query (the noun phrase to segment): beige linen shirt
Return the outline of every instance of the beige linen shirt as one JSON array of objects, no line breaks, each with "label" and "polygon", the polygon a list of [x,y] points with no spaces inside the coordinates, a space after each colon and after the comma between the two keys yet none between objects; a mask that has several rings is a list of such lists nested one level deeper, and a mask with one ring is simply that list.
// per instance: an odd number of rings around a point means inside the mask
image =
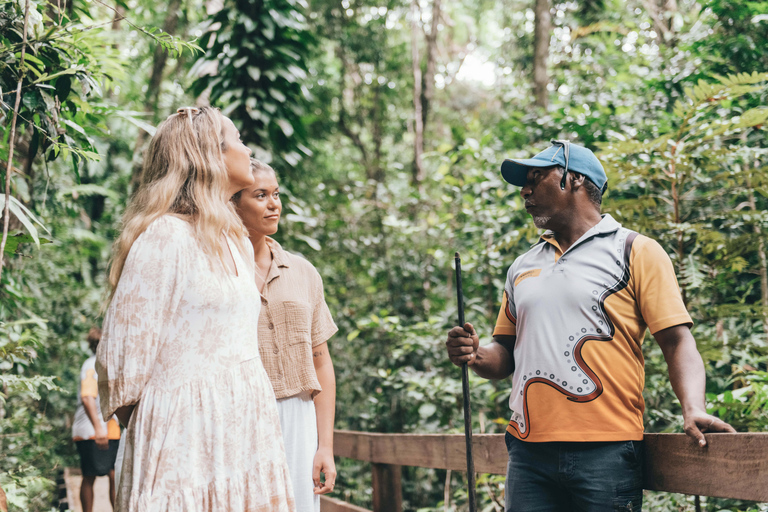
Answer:
[{"label": "beige linen shirt", "polygon": [[266,240],[273,258],[261,295],[262,306],[258,326],[259,351],[277,399],[287,398],[309,390],[313,397],[322,390],[314,368],[312,348],[327,341],[338,329],[333,320],[324,298],[322,278],[312,264],[303,258],[283,250],[278,243],[267,236]]}]

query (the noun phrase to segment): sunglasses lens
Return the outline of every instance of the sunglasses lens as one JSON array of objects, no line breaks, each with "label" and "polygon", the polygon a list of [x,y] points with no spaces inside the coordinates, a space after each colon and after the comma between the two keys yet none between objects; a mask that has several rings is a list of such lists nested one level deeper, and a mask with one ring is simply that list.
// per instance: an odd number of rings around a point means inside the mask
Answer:
[{"label": "sunglasses lens", "polygon": [[198,108],[194,107],[182,107],[177,109],[177,114],[184,115],[194,115],[199,113],[200,112]]}]

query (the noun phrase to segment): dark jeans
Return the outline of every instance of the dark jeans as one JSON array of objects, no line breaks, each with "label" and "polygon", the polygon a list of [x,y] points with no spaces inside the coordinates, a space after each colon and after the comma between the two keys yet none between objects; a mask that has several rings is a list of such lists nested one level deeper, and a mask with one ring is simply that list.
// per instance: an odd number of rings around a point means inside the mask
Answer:
[{"label": "dark jeans", "polygon": [[565,512],[576,511],[585,512],[640,511],[642,507],[642,476],[643,454],[642,441],[604,442],[555,442],[541,443],[523,442],[506,432],[506,441],[509,457],[506,481],[506,512]]}]

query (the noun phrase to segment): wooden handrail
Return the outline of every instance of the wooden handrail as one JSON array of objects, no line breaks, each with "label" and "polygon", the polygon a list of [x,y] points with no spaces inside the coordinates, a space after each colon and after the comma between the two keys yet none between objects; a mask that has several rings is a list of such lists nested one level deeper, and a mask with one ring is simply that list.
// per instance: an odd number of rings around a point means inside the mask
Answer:
[{"label": "wooden handrail", "polygon": [[[709,446],[701,448],[685,434],[646,434],[644,438],[645,462],[644,487],[650,490],[768,502],[768,433],[740,433],[736,434],[705,434]],[[373,463],[378,471],[387,470],[399,484],[399,467],[408,466],[466,471],[464,435],[458,434],[384,434],[336,430],[334,438],[335,455]],[[475,468],[478,473],[506,474],[507,453],[503,434],[475,434],[472,439]],[[374,484],[374,505],[378,496],[385,498],[400,489],[378,490]],[[374,506],[374,511],[396,512],[400,509],[388,502],[387,509]]]}]

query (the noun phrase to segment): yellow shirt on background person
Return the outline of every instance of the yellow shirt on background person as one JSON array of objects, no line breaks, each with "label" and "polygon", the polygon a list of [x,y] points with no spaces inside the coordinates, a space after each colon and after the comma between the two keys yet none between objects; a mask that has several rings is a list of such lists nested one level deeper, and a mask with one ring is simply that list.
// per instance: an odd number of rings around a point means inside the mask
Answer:
[{"label": "yellow shirt on background person", "polygon": [[72,434],[74,441],[81,441],[94,439],[95,435],[95,431],[94,426],[87,414],[84,407],[82,398],[88,396],[94,398],[98,416],[98,420],[105,431],[109,440],[120,440],[120,429],[116,417],[113,416],[108,422],[104,422],[99,411],[98,378],[95,367],[96,355],[89,357],[83,364],[80,373],[80,378],[78,386],[78,403],[73,423]]}]

